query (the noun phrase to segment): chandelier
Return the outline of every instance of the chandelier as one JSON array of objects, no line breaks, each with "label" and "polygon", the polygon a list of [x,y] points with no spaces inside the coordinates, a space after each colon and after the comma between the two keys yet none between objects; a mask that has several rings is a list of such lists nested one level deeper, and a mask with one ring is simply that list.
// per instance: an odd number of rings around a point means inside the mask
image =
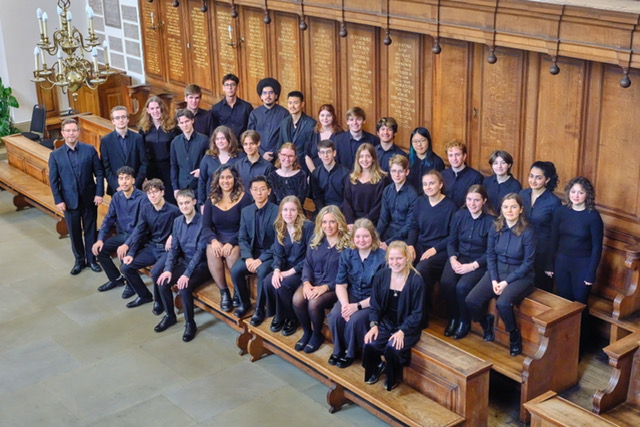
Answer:
[{"label": "chandelier", "polygon": [[[64,94],[69,93],[77,100],[77,92],[84,85],[94,90],[115,72],[110,69],[108,61],[108,45],[106,41],[102,44],[104,50],[105,64],[104,68],[100,69],[97,58],[98,53],[97,47],[101,45],[94,31],[93,22],[94,11],[87,3],[86,12],[88,23],[88,36],[84,37],[79,30],[72,26],[73,17],[70,9],[70,0],[57,0],[57,10],[59,25],[59,29],[53,32],[52,39],[47,36],[48,17],[47,13],[38,8],[36,13],[40,32],[40,38],[34,50],[35,69],[33,81],[40,85],[44,89],[49,90],[59,86]],[[54,58],[51,65],[47,65],[45,53]],[[85,54],[89,54],[92,60],[86,59]]]}]

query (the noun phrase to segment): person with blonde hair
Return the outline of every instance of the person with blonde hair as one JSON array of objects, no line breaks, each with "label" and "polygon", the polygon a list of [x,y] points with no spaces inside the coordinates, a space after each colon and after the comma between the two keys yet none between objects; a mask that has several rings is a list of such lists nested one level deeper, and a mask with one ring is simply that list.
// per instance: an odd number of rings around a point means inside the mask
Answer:
[{"label": "person with blonde hair", "polygon": [[303,269],[306,253],[313,234],[314,225],[307,220],[299,199],[294,196],[286,196],[280,204],[277,218],[274,224],[276,232],[276,239],[273,245],[274,256],[272,265],[273,271],[266,276],[263,283],[263,291],[266,291],[267,301],[267,317],[272,316],[275,306],[275,313],[270,328],[273,333],[281,331],[284,336],[292,335],[298,329],[298,321],[293,312],[292,301],[293,294],[301,284],[301,274]]},{"label": "person with blonde hair", "polygon": [[[378,272],[374,278],[370,302],[371,306],[369,315],[370,329],[364,338],[363,363],[365,370],[365,382],[372,384],[378,381],[382,373],[386,374],[385,388],[388,392],[397,387],[402,375],[402,367],[410,363],[411,349],[420,339],[424,285],[419,273],[412,267],[413,254],[404,242],[394,241],[389,244],[386,256],[388,267]],[[380,360],[383,354],[385,361]]]},{"label": "person with blonde hair", "polygon": [[357,151],[353,171],[345,185],[342,209],[348,224],[353,224],[356,219],[363,218],[369,218],[375,225],[380,215],[381,205],[384,188],[387,183],[386,178],[387,174],[381,169],[377,159],[376,151],[373,145],[366,143],[360,146]]},{"label": "person with blonde hair", "polygon": [[385,266],[385,251],[380,248],[380,240],[373,223],[369,219],[363,218],[355,221],[351,240],[351,247],[344,250],[340,256],[338,271],[336,279],[336,293],[338,300],[334,306],[328,318],[334,345],[334,350],[327,363],[343,368],[350,366],[361,351],[365,336],[368,330],[371,289],[374,275]]},{"label": "person with blonde hair", "polygon": [[335,281],[341,252],[349,246],[349,232],[344,216],[338,207],[334,205],[324,207],[319,213],[315,222],[314,236],[307,251],[302,274],[302,286],[298,287],[293,297],[293,308],[304,334],[294,347],[298,352],[303,350],[307,353],[313,353],[319,348],[323,341],[322,329],[325,317],[325,309],[332,307],[336,300]]},{"label": "person with blonde hair", "polygon": [[275,163],[276,169],[270,173],[267,177],[272,188],[272,199],[276,204],[280,204],[285,197],[290,195],[296,196],[303,204],[308,192],[308,184],[307,175],[300,167],[297,157],[297,150],[295,145],[290,142],[286,142],[279,148],[278,157]]}]

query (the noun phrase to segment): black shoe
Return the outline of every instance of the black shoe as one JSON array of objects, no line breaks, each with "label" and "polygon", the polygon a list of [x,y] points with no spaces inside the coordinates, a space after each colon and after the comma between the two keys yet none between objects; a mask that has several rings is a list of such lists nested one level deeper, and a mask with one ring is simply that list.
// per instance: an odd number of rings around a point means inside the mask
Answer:
[{"label": "black shoe", "polygon": [[301,339],[296,343],[294,347],[296,351],[302,351],[307,345],[309,341],[311,336],[311,332],[309,331],[308,333],[304,333]]},{"label": "black shoe", "polygon": [[234,312],[234,316],[240,318],[244,317],[251,307],[251,306],[250,302],[249,304],[240,304],[236,309]]},{"label": "black shoe", "polygon": [[284,320],[280,320],[277,316],[274,316],[271,323],[270,328],[271,332],[278,332],[282,330],[285,323],[285,321]]},{"label": "black shoe", "polygon": [[153,307],[152,309],[152,313],[157,316],[162,314],[165,311],[163,306],[161,302],[157,301],[154,301]]},{"label": "black shoe", "polygon": [[197,327],[195,323],[187,323],[185,326],[185,330],[182,339],[184,342],[188,342],[194,339],[195,336],[197,332]]},{"label": "black shoe", "polygon": [[459,323],[459,324],[453,336],[454,339],[457,340],[464,338],[469,332],[471,326],[468,320],[464,320]]},{"label": "black shoe", "polygon": [[144,298],[139,297],[134,300],[126,304],[127,309],[128,308],[134,308],[152,302],[153,300],[154,299],[150,297],[146,298]]},{"label": "black shoe", "polygon": [[494,328],[494,315],[490,314],[484,318],[479,321],[483,329],[483,335],[484,341],[493,341],[495,337]]},{"label": "black shoe", "polygon": [[340,368],[346,368],[352,365],[355,359],[350,357],[343,356],[337,361],[336,366],[338,366]]},{"label": "black shoe", "polygon": [[80,273],[83,269],[87,267],[86,263],[76,263],[70,272],[71,275],[76,275]]},{"label": "black shoe", "polygon": [[510,356],[516,356],[522,353],[522,339],[519,329],[514,329],[516,330],[510,331]]},{"label": "black shoe", "polygon": [[328,360],[328,364],[333,366],[337,365],[338,361],[345,355],[340,355],[332,354]]},{"label": "black shoe", "polygon": [[444,331],[444,336],[449,337],[453,335],[458,325],[457,324],[457,319],[453,318],[449,320],[449,322]]},{"label": "black shoe", "polygon": [[314,352],[318,350],[323,343],[324,342],[324,338],[321,333],[314,333],[308,343],[304,348],[304,352],[308,354],[314,353]]},{"label": "black shoe", "polygon": [[101,267],[98,263],[94,262],[89,264],[90,269],[94,272],[101,272],[103,271]]},{"label": "black shoe", "polygon": [[377,367],[375,372],[368,378],[365,378],[365,382],[368,384],[374,384],[377,382],[384,371],[385,367],[385,363],[384,362],[380,362],[380,363]]},{"label": "black shoe", "polygon": [[120,286],[123,286],[125,282],[123,277],[120,278],[114,281],[109,281],[98,287],[98,291],[101,292],[109,291],[110,290]]},{"label": "black shoe", "polygon": [[251,318],[250,322],[251,326],[259,326],[264,321],[265,315],[264,310],[260,308],[256,308],[255,312],[254,313]]},{"label": "black shoe", "polygon": [[392,382],[388,377],[385,381],[385,382],[384,386],[387,391],[390,391],[396,388],[399,384],[400,383],[396,380],[395,380]]},{"label": "black shoe", "polygon": [[227,288],[225,289],[221,289],[220,292],[221,296],[220,305],[221,310],[225,312],[231,312],[233,307],[232,306],[232,300],[229,289]]},{"label": "black shoe", "polygon": [[235,308],[240,306],[241,305],[241,301],[238,293],[234,292],[232,300],[232,306]]},{"label": "black shoe", "polygon": [[155,332],[162,332],[169,328],[177,323],[177,321],[175,317],[170,317],[165,315],[158,324],[154,327]]},{"label": "black shoe", "polygon": [[122,296],[121,294],[122,299],[128,299],[135,295],[136,293],[132,287],[128,284],[126,284],[125,288],[123,291]]},{"label": "black shoe", "polygon": [[289,336],[295,333],[299,325],[299,322],[295,319],[286,319],[281,333],[282,333],[283,336]]}]

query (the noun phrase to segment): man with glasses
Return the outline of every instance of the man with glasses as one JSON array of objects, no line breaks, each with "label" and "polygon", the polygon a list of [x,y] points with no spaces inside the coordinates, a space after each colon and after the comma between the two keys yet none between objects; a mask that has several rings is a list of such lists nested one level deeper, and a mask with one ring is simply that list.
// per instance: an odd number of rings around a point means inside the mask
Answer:
[{"label": "man with glasses", "polygon": [[280,136],[280,122],[290,115],[287,109],[277,104],[281,91],[281,85],[275,78],[264,78],[257,83],[257,92],[264,104],[252,111],[249,118],[248,129],[255,130],[260,134],[261,140],[261,151],[265,160],[272,161],[274,158],[274,153],[279,142]]},{"label": "man with glasses", "polygon": [[107,193],[112,196],[113,194],[121,189],[118,183],[118,176],[117,172],[121,167],[126,166],[133,168],[135,175],[135,187],[140,189],[146,176],[148,162],[143,139],[141,135],[128,129],[129,117],[126,107],[122,106],[116,106],[111,111],[111,117],[115,130],[101,138],[100,150],[101,158],[107,182]]},{"label": "man with glasses", "polygon": [[225,95],[223,99],[212,107],[211,111],[214,128],[220,125],[228,126],[232,131],[238,138],[247,128],[250,114],[253,109],[252,105],[248,102],[238,97],[237,93],[239,82],[239,78],[233,74],[228,74],[223,77],[223,85],[222,89]]},{"label": "man with glasses", "polygon": [[341,206],[343,202],[345,181],[349,174],[349,169],[335,161],[336,153],[334,141],[329,140],[322,140],[317,144],[319,157],[323,163],[312,172],[310,180],[311,194],[316,207],[316,213],[327,205],[332,205]]}]

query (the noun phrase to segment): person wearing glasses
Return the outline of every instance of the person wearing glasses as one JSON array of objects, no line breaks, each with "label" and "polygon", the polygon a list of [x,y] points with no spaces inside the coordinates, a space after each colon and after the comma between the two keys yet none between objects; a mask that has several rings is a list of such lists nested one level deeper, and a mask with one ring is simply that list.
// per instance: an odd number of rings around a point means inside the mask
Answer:
[{"label": "person wearing glasses", "polygon": [[211,108],[212,121],[214,128],[218,126],[226,126],[231,129],[236,137],[239,137],[247,128],[249,117],[253,109],[252,105],[248,102],[238,97],[237,92],[240,81],[236,75],[230,73],[223,76],[222,89],[225,96]]},{"label": "person wearing glasses", "polygon": [[313,170],[310,180],[310,190],[311,196],[315,204],[317,212],[327,205],[334,205],[341,206],[344,200],[344,193],[345,181],[349,174],[348,168],[340,164],[335,161],[336,156],[335,143],[329,139],[321,140],[317,145],[317,151],[322,163],[318,167]]}]

